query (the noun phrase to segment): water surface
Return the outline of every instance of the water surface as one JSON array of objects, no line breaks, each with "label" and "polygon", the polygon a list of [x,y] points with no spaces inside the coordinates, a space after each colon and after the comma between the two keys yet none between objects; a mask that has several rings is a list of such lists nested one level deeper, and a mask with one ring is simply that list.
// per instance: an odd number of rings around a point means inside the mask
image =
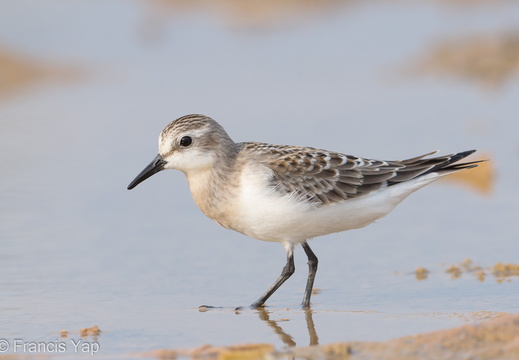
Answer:
[{"label": "water surface", "polygon": [[[437,1],[380,3],[328,2],[324,5],[266,4],[264,8],[243,8],[231,1],[216,2],[212,5],[154,1],[75,2],[14,0],[4,2],[0,16],[0,78],[4,82],[0,90],[0,231],[1,245],[0,339],[32,341],[55,341],[61,330],[69,330],[68,340],[80,338],[79,329],[98,325],[102,335],[83,339],[102,345],[98,356],[122,357],[159,348],[192,348],[205,344],[271,343],[278,347],[354,340],[381,340],[444,328],[479,319],[477,311],[518,312],[518,280],[512,276],[499,283],[486,267],[518,261],[519,142],[517,60],[500,71],[496,81],[481,80],[485,69],[468,74],[439,60],[436,67],[422,64],[436,57],[443,44],[468,39],[512,39],[507,48],[516,49],[519,6],[513,2],[452,4]],[[156,154],[156,136],[169,121],[188,113],[203,113],[218,120],[236,141],[258,141],[319,147],[373,158],[400,159],[440,149],[445,153],[477,148],[479,156],[492,161],[484,171],[469,177],[482,177],[474,184],[466,179],[439,182],[412,195],[389,216],[366,228],[316,239],[310,243],[320,260],[311,314],[300,309],[307,270],[304,252],[296,250],[296,274],[269,300],[267,313],[248,310],[236,313],[233,308],[253,302],[279,274],[286,258],[281,245],[257,241],[224,229],[203,216],[192,202],[184,175],[171,171],[159,174],[129,193],[125,187]],[[488,273],[483,283],[469,272],[454,280],[444,270],[469,258]],[[499,56],[487,45],[473,62],[455,53],[470,64]],[[417,281],[414,272],[419,266],[430,270],[427,280]],[[197,310],[202,303],[224,308],[205,312]],[[69,356],[77,357],[69,343]]]}]

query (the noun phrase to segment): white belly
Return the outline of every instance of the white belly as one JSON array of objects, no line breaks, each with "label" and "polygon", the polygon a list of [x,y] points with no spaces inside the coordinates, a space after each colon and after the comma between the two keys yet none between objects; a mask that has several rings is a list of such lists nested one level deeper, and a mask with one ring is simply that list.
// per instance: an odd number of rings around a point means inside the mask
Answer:
[{"label": "white belly", "polygon": [[344,231],[363,227],[386,215],[399,203],[406,197],[413,192],[439,178],[439,174],[432,173],[407,182],[384,188],[364,196],[350,199],[343,202],[325,206],[315,207],[305,203],[299,202],[293,197],[286,195],[282,196],[274,190],[267,187],[266,173],[250,172],[243,174],[240,194],[235,204],[233,222],[227,227],[260,240],[298,244],[308,239],[336,232]]}]

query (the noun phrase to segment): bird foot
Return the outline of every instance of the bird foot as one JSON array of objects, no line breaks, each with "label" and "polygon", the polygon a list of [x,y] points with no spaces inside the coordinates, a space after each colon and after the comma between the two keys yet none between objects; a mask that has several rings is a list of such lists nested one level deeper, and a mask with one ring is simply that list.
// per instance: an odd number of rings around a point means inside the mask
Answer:
[{"label": "bird foot", "polygon": [[235,308],[235,311],[239,311],[247,309],[255,310],[260,309],[264,309],[265,307],[265,305],[264,304],[260,305],[254,304],[249,305],[251,306],[239,306]]},{"label": "bird foot", "polygon": [[206,305],[202,305],[198,307],[198,309],[200,312],[204,312],[215,309],[222,309],[223,307],[214,306]]}]

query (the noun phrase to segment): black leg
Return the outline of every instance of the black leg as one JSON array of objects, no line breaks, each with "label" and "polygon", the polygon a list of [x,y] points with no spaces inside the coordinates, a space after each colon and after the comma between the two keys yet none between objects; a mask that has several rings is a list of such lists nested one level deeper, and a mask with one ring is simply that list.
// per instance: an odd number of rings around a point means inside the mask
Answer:
[{"label": "black leg", "polygon": [[250,306],[254,308],[262,307],[267,300],[295,271],[294,261],[293,254],[293,249],[289,249],[287,256],[287,260],[286,264],[283,269],[281,274],[272,286],[255,302]]},{"label": "black leg", "polygon": [[302,304],[302,308],[306,309],[310,308],[310,298],[311,298],[314,281],[318,265],[318,259],[309,246],[306,242],[302,242],[302,246],[308,258],[309,271],[308,276],[304,297]]}]

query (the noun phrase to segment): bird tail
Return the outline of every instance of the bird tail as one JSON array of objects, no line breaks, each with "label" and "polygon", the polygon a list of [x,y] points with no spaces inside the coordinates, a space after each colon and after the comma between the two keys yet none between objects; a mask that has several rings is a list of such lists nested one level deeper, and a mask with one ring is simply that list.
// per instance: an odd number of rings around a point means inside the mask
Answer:
[{"label": "bird tail", "polygon": [[427,171],[425,174],[435,172],[442,173],[442,175],[446,175],[446,173],[450,173],[455,172],[466,169],[474,168],[478,166],[477,164],[487,160],[480,160],[462,163],[457,162],[477,151],[475,150],[469,150],[441,157],[444,160],[437,164]]},{"label": "bird tail", "polygon": [[433,152],[420,156],[404,160],[396,161],[401,166],[397,171],[395,176],[388,181],[388,185],[391,185],[410,180],[431,173],[437,173],[442,176],[462,170],[477,167],[477,164],[486,160],[480,160],[462,163],[456,163],[459,161],[475,152],[477,150],[470,150],[448,155],[435,157],[428,157],[437,153],[438,151]]}]

